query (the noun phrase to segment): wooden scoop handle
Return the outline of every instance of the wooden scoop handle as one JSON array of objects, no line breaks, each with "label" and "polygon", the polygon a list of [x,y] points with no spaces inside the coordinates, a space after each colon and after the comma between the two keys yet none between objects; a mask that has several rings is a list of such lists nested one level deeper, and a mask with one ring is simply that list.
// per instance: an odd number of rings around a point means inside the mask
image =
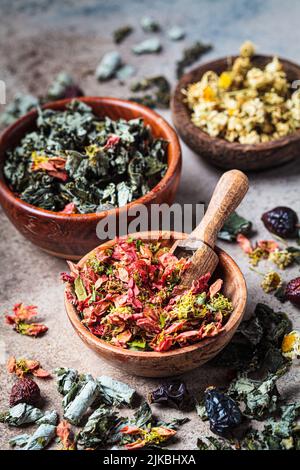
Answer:
[{"label": "wooden scoop handle", "polygon": [[213,249],[215,244],[218,233],[224,224],[225,221],[231,213],[235,210],[242,200],[249,188],[249,184],[247,176],[242,172],[238,170],[232,170],[224,173],[220,179],[215,189],[206,212],[200,223],[191,233],[188,238],[197,239],[203,241]]}]

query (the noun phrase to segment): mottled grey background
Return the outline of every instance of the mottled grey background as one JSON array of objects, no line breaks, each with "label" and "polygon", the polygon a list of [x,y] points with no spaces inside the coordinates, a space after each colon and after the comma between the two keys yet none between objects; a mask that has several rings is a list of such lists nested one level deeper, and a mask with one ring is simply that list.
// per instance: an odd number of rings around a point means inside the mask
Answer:
[{"label": "mottled grey background", "polygon": [[[8,101],[18,90],[42,95],[56,73],[63,69],[72,73],[79,81],[87,95],[108,95],[127,98],[128,86],[122,86],[115,80],[102,84],[97,83],[93,75],[94,70],[104,52],[114,48],[111,33],[117,27],[129,23],[136,27],[135,32],[120,47],[124,61],[136,67],[138,77],[162,72],[175,84],[174,64],[181,54],[183,47],[198,39],[214,43],[214,50],[204,57],[203,61],[228,54],[236,53],[242,41],[250,38],[262,53],[278,54],[300,63],[300,3],[296,0],[267,0],[263,2],[256,0],[186,0],[118,1],[34,0],[0,0],[0,13],[2,21],[0,33],[0,79],[6,81]],[[68,366],[97,375],[104,373],[128,382],[144,395],[161,381],[128,376],[103,362],[82,344],[68,323],[63,304],[63,288],[58,275],[65,268],[65,262],[46,255],[19,235],[0,210],[0,297],[1,315],[9,311],[15,302],[38,305],[41,319],[49,326],[49,331],[43,338],[35,339],[19,336],[1,321],[0,365],[1,383],[0,410],[7,408],[9,391],[15,379],[6,374],[4,365],[8,356],[13,355],[39,359],[43,367],[51,370],[58,366]],[[289,205],[300,213],[299,192],[300,159],[283,167],[250,175],[251,188],[238,212],[254,221],[259,238],[269,237],[260,220],[261,213],[278,205]],[[183,172],[177,202],[208,201],[221,172],[210,166],[183,145]],[[160,21],[164,30],[175,23],[187,29],[187,36],[184,41],[172,43],[161,33],[164,50],[161,54],[137,57],[130,53],[130,46],[145,37],[138,25],[140,17],[150,13]],[[286,303],[283,308],[272,296],[264,294],[259,286],[260,277],[249,269],[247,260],[235,245],[223,245],[236,260],[245,274],[249,291],[248,316],[257,302],[266,302],[275,308],[287,310],[299,329],[299,310]],[[216,370],[208,365],[184,376],[187,384],[193,391],[200,390],[211,384],[220,385],[226,382],[226,370]],[[178,439],[171,448],[195,449],[197,436],[206,435],[209,427],[191,412],[191,421],[178,431]],[[299,364],[296,364],[280,385],[280,389],[289,396],[299,395]],[[55,388],[55,381],[40,381],[39,383],[46,401],[46,407],[59,409],[61,400]],[[22,430],[9,429],[1,425],[0,448],[8,449],[8,438]],[[165,411],[154,407],[158,415],[165,419],[175,416],[182,416],[180,412]],[[290,269],[283,274],[286,279],[299,275],[298,269]],[[170,121],[169,112],[163,112],[164,116]]]}]

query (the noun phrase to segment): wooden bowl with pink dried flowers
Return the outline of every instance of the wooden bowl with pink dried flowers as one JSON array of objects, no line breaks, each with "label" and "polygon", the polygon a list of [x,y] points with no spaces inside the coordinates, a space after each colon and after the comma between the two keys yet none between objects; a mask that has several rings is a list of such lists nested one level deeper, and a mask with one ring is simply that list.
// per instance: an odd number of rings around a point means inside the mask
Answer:
[{"label": "wooden bowl with pink dried flowers", "polygon": [[[148,351],[138,351],[115,346],[101,339],[88,330],[81,321],[77,310],[69,298],[73,286],[68,282],[65,291],[65,306],[68,317],[75,331],[86,345],[106,361],[130,374],[147,377],[160,377],[175,376],[194,369],[209,361],[221,351],[229,342],[236,331],[243,317],[247,298],[247,290],[245,280],[239,268],[230,256],[223,250],[216,248],[219,259],[219,264],[213,278],[221,278],[223,282],[223,292],[232,302],[233,310],[228,320],[216,336],[203,339],[193,344],[164,352]],[[171,247],[175,239],[184,239],[187,235],[183,233],[169,232],[150,232],[142,232],[140,233],[130,234],[130,238],[145,241],[161,241],[163,246]],[[76,266],[81,267],[98,252],[113,247],[117,240],[113,240],[99,246],[82,258]]]}]

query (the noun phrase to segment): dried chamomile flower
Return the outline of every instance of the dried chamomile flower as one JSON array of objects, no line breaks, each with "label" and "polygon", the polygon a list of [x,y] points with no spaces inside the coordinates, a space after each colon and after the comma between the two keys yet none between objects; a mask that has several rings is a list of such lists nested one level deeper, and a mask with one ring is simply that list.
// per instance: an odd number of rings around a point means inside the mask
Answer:
[{"label": "dried chamomile flower", "polygon": [[263,67],[257,66],[252,58],[255,52],[254,45],[248,41],[241,46],[240,56],[236,58],[230,67],[219,75],[212,71],[207,71],[198,82],[189,84],[187,88],[182,91],[187,105],[191,111],[191,120],[195,126],[200,128],[212,137],[219,137],[231,142],[238,142],[242,144],[257,144],[279,139],[293,132],[300,127],[300,91],[291,92],[291,88],[280,60],[276,56]]},{"label": "dried chamomile flower", "polygon": [[253,56],[255,52],[255,48],[254,44],[250,41],[246,41],[241,45],[240,50],[240,56],[243,57],[249,57]]},{"label": "dried chamomile flower", "polygon": [[269,260],[276,264],[280,269],[284,269],[292,264],[294,260],[294,257],[292,253],[285,249],[283,250],[278,250],[278,249],[273,252],[271,252],[269,256]]},{"label": "dried chamomile flower", "polygon": [[271,271],[265,275],[261,284],[262,289],[267,293],[269,293],[277,289],[281,286],[282,282],[280,275],[276,272],[275,271]]},{"label": "dried chamomile flower", "polygon": [[285,335],[283,339],[281,348],[282,354],[285,357],[290,359],[294,359],[300,356],[300,335],[298,331],[294,330],[289,333]]}]

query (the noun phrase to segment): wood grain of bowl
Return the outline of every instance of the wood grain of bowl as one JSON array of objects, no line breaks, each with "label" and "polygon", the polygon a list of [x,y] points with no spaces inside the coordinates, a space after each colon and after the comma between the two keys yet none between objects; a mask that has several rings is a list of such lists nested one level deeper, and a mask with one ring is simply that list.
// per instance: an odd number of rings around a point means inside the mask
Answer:
[{"label": "wood grain of bowl", "polygon": [[[183,76],[177,85],[173,95],[171,105],[173,122],[177,130],[181,137],[187,145],[202,157],[212,164],[222,169],[258,170],[275,167],[300,156],[300,129],[294,133],[280,139],[267,143],[262,143],[254,145],[242,144],[235,142],[231,143],[221,138],[210,136],[192,123],[190,119],[190,111],[184,102],[181,90],[187,87],[188,84],[196,82],[200,80],[204,73],[210,70],[214,71],[218,74],[228,69],[228,64],[235,60],[237,56],[223,58],[201,65]],[[300,66],[285,59],[279,58],[287,75],[289,82],[300,79]],[[255,66],[262,67],[272,60],[272,56],[259,55],[255,55],[252,60]]]},{"label": "wood grain of bowl", "polygon": [[[228,321],[219,334],[212,338],[208,338],[189,346],[165,352],[140,352],[123,349],[110,344],[93,335],[81,322],[75,307],[68,301],[67,292],[72,286],[67,285],[65,291],[65,306],[68,317],[74,329],[84,343],[97,354],[108,362],[126,372],[133,375],[148,377],[162,377],[175,376],[199,367],[213,358],[228,344],[241,321],[245,310],[247,295],[246,284],[242,273],[231,257],[221,249],[216,249],[219,259],[219,263],[216,274],[224,280],[223,291],[232,301],[234,309]],[[162,243],[170,247],[175,238],[184,239],[187,235],[183,233],[163,232],[167,236]],[[134,238],[149,239],[149,232],[142,232],[129,235]],[[115,242],[114,240],[98,246],[96,250],[101,250],[111,247]],[[77,265],[82,266],[95,251],[93,250],[81,259]],[[151,232],[152,240],[162,240],[162,232]]]},{"label": "wood grain of bowl", "polygon": [[[97,237],[96,230],[98,222],[107,216],[116,215],[117,218],[131,207],[143,204],[148,207],[152,204],[166,203],[171,204],[174,200],[181,173],[181,150],[177,135],[170,125],[159,115],[147,107],[122,99],[103,97],[86,97],[79,99],[91,107],[96,115],[100,117],[108,116],[113,119],[123,118],[127,120],[139,117],[143,118],[145,123],[150,125],[154,136],[163,138],[169,142],[167,153],[168,167],[166,174],[159,183],[144,196],[123,207],[97,213],[69,215],[42,209],[26,203],[16,196],[9,188],[5,181],[3,173],[3,167],[7,150],[16,146],[26,133],[34,129],[37,115],[37,111],[33,111],[20,118],[3,132],[0,138],[0,203],[9,219],[24,236],[40,248],[53,255],[67,259],[78,260],[86,253],[96,247],[102,241]],[[47,104],[43,107],[62,111],[71,100],[67,99]]]}]

